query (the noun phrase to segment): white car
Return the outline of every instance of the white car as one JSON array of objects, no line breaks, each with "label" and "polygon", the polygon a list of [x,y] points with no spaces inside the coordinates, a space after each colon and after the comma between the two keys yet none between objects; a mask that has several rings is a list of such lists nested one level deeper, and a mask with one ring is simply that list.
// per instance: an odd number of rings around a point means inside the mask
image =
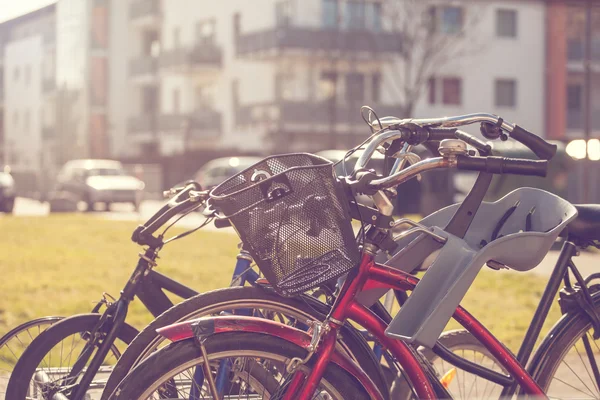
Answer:
[{"label": "white car", "polygon": [[87,210],[92,211],[96,203],[105,203],[107,211],[112,203],[131,203],[137,211],[141,197],[140,195],[145,186],[141,180],[133,176],[127,174],[120,162],[112,160],[85,159],[83,160],[71,160],[64,165],[58,175],[55,193],[64,196],[65,194],[71,198],[87,203]]}]

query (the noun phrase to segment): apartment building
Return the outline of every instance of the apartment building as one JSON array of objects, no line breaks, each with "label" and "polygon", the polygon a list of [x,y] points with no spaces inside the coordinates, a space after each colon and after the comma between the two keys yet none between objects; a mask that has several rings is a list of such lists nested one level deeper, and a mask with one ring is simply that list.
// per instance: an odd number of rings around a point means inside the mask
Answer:
[{"label": "apartment building", "polygon": [[0,128],[2,147],[1,155],[3,162],[10,165],[17,170],[38,171],[48,164],[51,158],[50,143],[54,135],[54,101],[56,90],[54,77],[56,36],[54,20],[56,6],[50,5],[34,12],[4,23],[0,25]]},{"label": "apartment building", "polygon": [[[398,100],[398,58],[403,47],[401,37],[387,21],[385,0],[229,0],[216,6],[208,1],[188,0],[173,1],[135,0],[130,5],[130,26],[137,41],[130,64],[133,112],[128,124],[129,150],[135,152],[154,144],[164,152],[177,152],[187,148],[233,148],[256,151],[313,151],[331,147],[344,148],[356,144],[369,133],[359,114],[361,105],[370,105],[381,115],[402,115],[403,103]],[[447,63],[436,71],[423,88],[411,114],[423,117],[481,111],[497,112],[538,132],[544,132],[544,46],[545,2],[540,0],[438,3],[435,7],[434,20],[440,35],[468,35],[457,39],[472,47],[472,51]],[[528,59],[527,64],[507,61]]]},{"label": "apartment building", "polygon": [[[406,116],[406,102],[399,87],[405,71],[402,66],[403,39],[390,21],[390,6],[400,0],[231,0],[216,3],[206,0],[59,0],[56,4],[0,25],[2,79],[0,89],[5,149],[2,154],[11,161],[35,166],[47,158],[57,165],[72,157],[139,157],[145,154],[175,154],[187,149],[231,149],[269,153],[275,151],[313,151],[329,148],[346,148],[359,142],[369,133],[359,116],[360,105],[371,105],[379,115]],[[463,42],[466,52],[432,67],[409,114],[420,117],[491,111],[553,138],[579,134],[581,118],[580,44],[566,23],[577,20],[560,11],[561,2],[543,0],[429,2],[432,30],[449,40]],[[24,71],[16,81],[16,65],[36,64],[29,73],[36,90],[27,90]],[[22,131],[26,110],[30,107],[32,136],[26,139]],[[21,149],[24,143],[50,153],[46,156]],[[47,24],[36,23],[43,13]]]}]

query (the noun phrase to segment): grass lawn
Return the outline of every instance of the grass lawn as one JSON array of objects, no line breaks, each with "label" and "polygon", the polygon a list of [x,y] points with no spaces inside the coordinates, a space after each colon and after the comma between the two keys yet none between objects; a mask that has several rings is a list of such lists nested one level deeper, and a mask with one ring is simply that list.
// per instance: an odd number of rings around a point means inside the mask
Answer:
[{"label": "grass lawn", "polygon": [[[0,227],[4,233],[0,248],[0,335],[26,320],[46,315],[66,315],[89,312],[104,290],[116,297],[134,268],[140,248],[129,240],[136,223],[131,222],[107,221],[83,215],[54,215],[42,218],[9,217],[0,219]],[[504,271],[496,272],[484,268],[463,304],[469,310],[512,349],[516,350],[542,293],[546,280],[537,276]],[[166,247],[161,253],[157,270],[199,291],[228,286],[235,261],[237,237],[228,233],[200,231]],[[134,301],[127,318],[128,322],[139,328],[151,320],[149,313],[142,308],[139,301]],[[558,317],[558,310],[554,307],[547,329]]]}]

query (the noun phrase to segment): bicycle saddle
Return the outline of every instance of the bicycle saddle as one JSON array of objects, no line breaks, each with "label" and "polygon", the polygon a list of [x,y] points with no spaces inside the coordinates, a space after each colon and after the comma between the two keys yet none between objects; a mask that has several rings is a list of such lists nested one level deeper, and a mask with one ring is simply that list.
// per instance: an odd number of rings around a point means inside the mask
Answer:
[{"label": "bicycle saddle", "polygon": [[574,205],[578,212],[576,219],[571,222],[567,227],[568,235],[570,239],[590,241],[593,240],[600,240],[600,205],[592,204],[586,204],[584,205]]}]

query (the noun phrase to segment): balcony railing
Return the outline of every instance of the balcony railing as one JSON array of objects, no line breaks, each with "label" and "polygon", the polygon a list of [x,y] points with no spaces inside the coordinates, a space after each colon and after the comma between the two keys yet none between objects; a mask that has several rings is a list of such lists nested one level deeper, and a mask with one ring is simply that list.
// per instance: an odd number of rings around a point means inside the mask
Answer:
[{"label": "balcony railing", "polygon": [[[236,123],[241,125],[252,124],[257,124],[269,122],[278,122],[284,124],[324,125],[339,124],[350,124],[354,126],[357,124],[365,125],[360,113],[360,108],[365,102],[356,102],[356,106],[337,104],[333,105],[326,102],[303,102],[283,101],[278,103],[259,104],[243,106],[238,109],[236,119]],[[371,104],[370,105],[380,117],[387,116],[396,116],[401,117],[401,106]]]},{"label": "balcony railing", "polygon": [[151,75],[155,75],[157,71],[157,58],[148,55],[138,57],[131,60],[129,66],[129,73],[131,77],[147,76]]},{"label": "balcony railing", "polygon": [[164,51],[160,57],[160,68],[181,67],[190,67],[207,65],[208,66],[221,67],[222,63],[222,49],[213,43],[203,43],[190,48],[184,48],[168,50]]},{"label": "balcony railing", "polygon": [[387,32],[377,32],[365,30],[355,31],[348,31],[291,27],[284,27],[242,34],[237,39],[237,54],[241,55],[272,50],[292,50],[296,49],[310,51],[331,51],[381,53],[385,52],[394,53],[401,51],[401,40],[398,34]]},{"label": "balcony railing", "polygon": [[184,133],[188,132],[192,137],[197,136],[209,136],[212,134],[222,132],[222,114],[213,110],[201,110],[186,114],[164,114],[159,116],[158,121],[158,126],[161,131],[174,131]]},{"label": "balcony railing", "polygon": [[131,3],[130,8],[130,19],[133,20],[144,17],[155,17],[159,16],[160,9],[160,5],[159,0],[136,0]]},{"label": "balcony railing", "polygon": [[157,126],[156,121],[157,117],[152,114],[147,115],[142,115],[130,117],[128,121],[128,132],[132,134],[143,133],[150,133],[156,131],[155,127]]},{"label": "balcony railing", "polygon": [[[567,110],[567,129],[572,130],[584,130],[584,115],[583,110]],[[592,109],[591,116],[591,130],[600,130],[600,109]]]}]

